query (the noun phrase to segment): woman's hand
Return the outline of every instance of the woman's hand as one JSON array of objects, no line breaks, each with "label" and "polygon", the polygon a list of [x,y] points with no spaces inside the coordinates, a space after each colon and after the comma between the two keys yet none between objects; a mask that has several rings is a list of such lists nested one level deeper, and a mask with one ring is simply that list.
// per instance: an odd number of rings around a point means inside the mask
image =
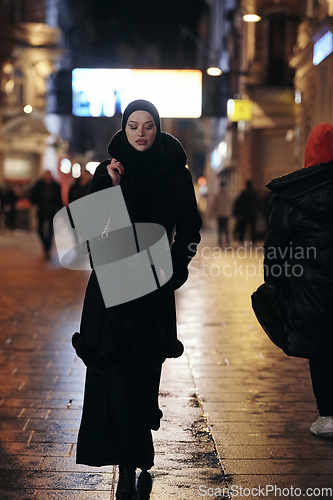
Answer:
[{"label": "woman's hand", "polygon": [[124,168],[121,163],[114,158],[112,158],[111,163],[107,165],[107,170],[112,180],[113,186],[115,186],[119,185],[121,181],[121,177],[124,173]]}]

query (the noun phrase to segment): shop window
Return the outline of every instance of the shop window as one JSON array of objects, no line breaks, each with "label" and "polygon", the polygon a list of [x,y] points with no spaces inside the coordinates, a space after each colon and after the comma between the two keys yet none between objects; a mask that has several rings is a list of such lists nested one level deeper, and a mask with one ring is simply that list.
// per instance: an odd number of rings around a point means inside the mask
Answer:
[{"label": "shop window", "polygon": [[30,179],[32,174],[32,165],[30,159],[22,158],[11,158],[9,157],[4,159],[3,171],[3,175],[4,179],[9,180],[23,180]]}]

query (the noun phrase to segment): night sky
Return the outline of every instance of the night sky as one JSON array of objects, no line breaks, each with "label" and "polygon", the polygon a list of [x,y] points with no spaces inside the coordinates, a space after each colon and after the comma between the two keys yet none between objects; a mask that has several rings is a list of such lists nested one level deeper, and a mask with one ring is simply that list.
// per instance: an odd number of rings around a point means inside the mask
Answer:
[{"label": "night sky", "polygon": [[[67,0],[67,33],[72,39],[73,44],[85,50],[102,53],[107,47],[114,47],[121,43],[127,43],[133,47],[137,46],[139,51],[143,44],[157,44],[162,51],[170,53],[176,52],[181,44],[189,51],[194,50],[194,43],[185,37],[181,41],[181,27],[185,26],[193,33],[197,33],[198,23],[201,15],[207,11],[207,5],[204,0],[170,0],[163,2],[152,0],[117,0]],[[68,23],[68,16],[72,18]]]},{"label": "night sky", "polygon": [[155,0],[146,0],[142,1],[134,0],[128,0],[116,2],[102,0],[98,0],[92,3],[92,13],[98,27],[102,30],[106,18],[108,21],[108,26],[116,37],[124,37],[126,40],[135,41],[139,36],[149,42],[157,42],[167,49],[176,45],[178,41],[178,35],[180,26],[184,24],[192,31],[196,31],[199,14],[205,5],[202,0],[170,0],[163,2],[159,2]]}]

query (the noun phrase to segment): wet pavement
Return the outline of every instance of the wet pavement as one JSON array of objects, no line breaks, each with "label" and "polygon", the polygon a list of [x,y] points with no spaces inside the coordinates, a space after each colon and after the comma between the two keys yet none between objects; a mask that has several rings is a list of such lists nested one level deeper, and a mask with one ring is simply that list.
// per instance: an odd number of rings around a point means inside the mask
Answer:
[{"label": "wet pavement", "polygon": [[[205,232],[197,257],[191,266],[190,279],[177,293],[179,336],[185,345],[185,354],[177,360],[168,360],[164,365],[159,403],[164,414],[160,430],[153,433],[156,452],[151,499],[190,500],[208,498],[333,498],[333,442],[312,436],[308,431],[317,414],[306,360],[287,357],[267,339],[252,313],[250,295],[261,282],[261,251],[250,246],[227,251],[217,249],[215,235]],[[82,408],[85,368],[71,347],[71,335],[77,330],[88,273],[62,269],[54,252],[50,261],[43,261],[37,236],[31,232],[0,233],[0,500],[14,499],[59,500],[102,500],[114,498],[117,470],[112,467],[96,468],[75,464],[76,439]]]}]

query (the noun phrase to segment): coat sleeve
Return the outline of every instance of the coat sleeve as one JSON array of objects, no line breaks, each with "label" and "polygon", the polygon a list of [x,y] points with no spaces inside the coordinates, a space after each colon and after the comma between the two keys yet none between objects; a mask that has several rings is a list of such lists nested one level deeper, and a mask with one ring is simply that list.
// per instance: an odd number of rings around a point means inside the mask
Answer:
[{"label": "coat sleeve", "polygon": [[112,180],[106,168],[108,164],[110,164],[111,160],[105,160],[97,167],[89,187],[88,194],[89,194],[105,189],[109,188],[113,186]]},{"label": "coat sleeve", "polygon": [[269,229],[264,244],[264,278],[266,283],[276,283],[283,285],[285,281],[285,275],[286,271],[285,267],[293,233],[289,223],[289,216],[288,218],[289,207],[288,203],[281,197],[276,197],[273,202],[274,203],[269,220]]},{"label": "coat sleeve", "polygon": [[177,187],[176,214],[175,234],[171,249],[171,253],[173,265],[173,276],[171,281],[175,290],[184,284],[188,276],[188,266],[190,262],[195,255],[197,250],[197,246],[201,239],[200,232],[202,221],[198,212],[196,199],[191,174],[186,168],[182,173],[182,176]]}]

